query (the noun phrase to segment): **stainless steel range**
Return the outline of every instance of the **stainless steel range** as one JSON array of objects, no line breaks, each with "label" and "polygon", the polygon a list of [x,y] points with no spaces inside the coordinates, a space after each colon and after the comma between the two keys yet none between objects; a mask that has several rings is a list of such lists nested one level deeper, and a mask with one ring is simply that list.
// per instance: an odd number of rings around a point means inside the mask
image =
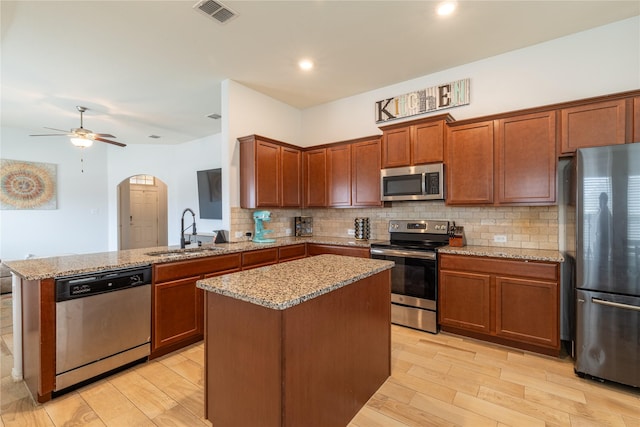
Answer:
[{"label": "stainless steel range", "polygon": [[377,259],[384,259],[396,262],[391,272],[392,304],[392,323],[398,324],[434,333],[438,333],[437,316],[437,248],[448,244],[449,221],[441,220],[390,220],[389,225],[390,241],[371,244],[371,257]]}]

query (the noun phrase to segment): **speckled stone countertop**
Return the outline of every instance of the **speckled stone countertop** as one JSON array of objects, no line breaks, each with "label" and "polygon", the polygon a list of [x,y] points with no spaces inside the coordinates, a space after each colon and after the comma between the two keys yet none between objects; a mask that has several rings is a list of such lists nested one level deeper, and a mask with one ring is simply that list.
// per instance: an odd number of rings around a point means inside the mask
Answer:
[{"label": "speckled stone countertop", "polygon": [[438,249],[438,253],[449,254],[503,258],[522,260],[544,261],[555,262],[563,262],[564,258],[560,252],[552,250],[528,249],[500,247],[478,246],[469,246],[457,247],[445,246]]},{"label": "speckled stone countertop", "polygon": [[[168,247],[157,247],[97,253],[71,255],[23,260],[7,261],[2,261],[10,270],[27,280],[38,280],[99,271],[156,264],[216,255],[249,251],[259,249],[292,245],[302,243],[314,243],[369,248],[371,241],[364,240],[356,240],[352,238],[320,237],[289,237],[277,239],[275,243],[266,243],[240,242],[204,245],[200,248],[181,250],[176,246]],[[169,255],[151,255],[149,254],[172,251]]]},{"label": "speckled stone countertop", "polygon": [[316,256],[234,273],[198,281],[197,286],[202,289],[273,309],[283,310],[373,275],[393,267],[394,263],[390,261],[335,255],[320,255]]}]

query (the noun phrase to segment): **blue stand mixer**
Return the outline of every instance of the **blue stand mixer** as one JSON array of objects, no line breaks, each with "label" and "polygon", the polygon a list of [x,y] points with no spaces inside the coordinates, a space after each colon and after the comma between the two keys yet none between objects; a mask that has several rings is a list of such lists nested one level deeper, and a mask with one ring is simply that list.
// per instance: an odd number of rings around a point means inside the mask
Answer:
[{"label": "blue stand mixer", "polygon": [[272,238],[264,238],[265,234],[273,232],[273,230],[265,230],[263,225],[263,221],[270,221],[270,211],[255,211],[253,214],[254,224],[255,222],[254,236],[252,241],[256,243],[271,243],[276,241]]}]

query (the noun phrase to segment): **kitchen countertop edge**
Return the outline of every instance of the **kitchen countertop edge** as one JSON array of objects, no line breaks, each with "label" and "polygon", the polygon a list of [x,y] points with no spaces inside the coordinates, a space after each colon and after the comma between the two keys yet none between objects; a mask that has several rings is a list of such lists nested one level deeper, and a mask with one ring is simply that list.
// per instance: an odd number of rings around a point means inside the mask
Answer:
[{"label": "kitchen countertop edge", "polygon": [[553,250],[533,249],[481,246],[470,246],[459,247],[445,246],[437,249],[439,254],[449,254],[471,256],[489,257],[533,261],[564,262],[564,258],[560,252]]}]

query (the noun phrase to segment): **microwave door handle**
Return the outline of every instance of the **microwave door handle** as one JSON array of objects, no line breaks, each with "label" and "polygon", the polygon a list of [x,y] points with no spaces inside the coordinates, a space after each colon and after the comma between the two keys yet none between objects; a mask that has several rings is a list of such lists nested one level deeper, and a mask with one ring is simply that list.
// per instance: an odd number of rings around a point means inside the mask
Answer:
[{"label": "microwave door handle", "polygon": [[421,172],[423,173],[420,173],[421,179],[421,194],[426,196],[427,192],[426,178],[426,174],[425,172]]}]

